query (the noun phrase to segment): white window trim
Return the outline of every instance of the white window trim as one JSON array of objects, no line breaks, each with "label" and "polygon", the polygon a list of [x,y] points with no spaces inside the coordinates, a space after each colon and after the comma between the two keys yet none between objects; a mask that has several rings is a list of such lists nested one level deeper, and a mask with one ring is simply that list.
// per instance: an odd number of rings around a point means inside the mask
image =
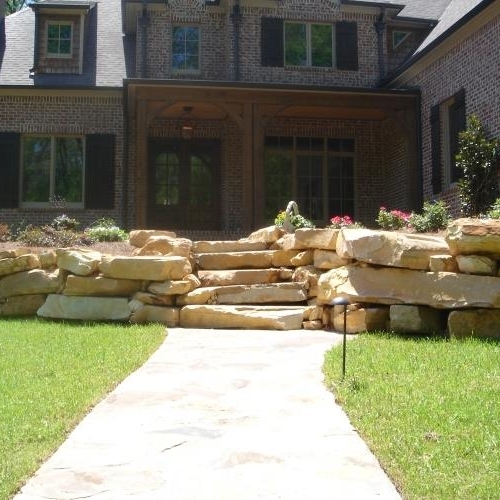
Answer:
[{"label": "white window trim", "polygon": [[[284,67],[292,68],[325,69],[334,69],[336,64],[335,57],[335,37],[334,24],[332,23],[311,22],[293,21],[284,21],[283,38],[283,45],[284,49],[283,51]],[[286,24],[291,24],[306,25],[306,65],[299,65],[287,64],[286,57]],[[331,43],[331,51],[332,55],[331,66],[312,66],[312,53],[311,30],[312,25],[324,25],[330,27],[332,36]]]},{"label": "white window trim", "polygon": [[78,138],[82,139],[83,156],[82,161],[82,202],[65,202],[65,207],[73,209],[83,209],[85,201],[85,169],[86,161],[85,157],[86,147],[86,139],[84,135],[50,134],[23,134],[21,142],[21,173],[19,183],[19,192],[20,208],[42,208],[47,209],[53,206],[51,201],[43,202],[27,202],[23,200],[22,186],[24,177],[24,138],[41,137],[50,138],[51,142],[51,149],[50,182],[49,192],[54,194],[55,182],[55,139],[66,137]]},{"label": "white window trim", "polygon": [[[47,20],[46,23],[45,51],[46,57],[56,59],[71,59],[73,56],[73,47],[74,25],[74,21],[51,20]],[[55,25],[59,26],[64,25],[70,25],[71,28],[70,50],[69,54],[65,54],[55,53],[49,52],[49,47],[48,49],[49,43],[48,33],[50,25]]]},{"label": "white window trim", "polygon": [[[172,30],[170,44],[171,42],[171,57],[170,62],[172,69],[172,74],[186,74],[197,75],[201,73],[201,63],[202,65],[201,56],[202,34],[202,30],[201,26],[194,24],[172,24]],[[173,32],[175,27],[188,27],[197,28],[198,32],[198,69],[185,69],[173,68],[172,62],[173,56]]]}]

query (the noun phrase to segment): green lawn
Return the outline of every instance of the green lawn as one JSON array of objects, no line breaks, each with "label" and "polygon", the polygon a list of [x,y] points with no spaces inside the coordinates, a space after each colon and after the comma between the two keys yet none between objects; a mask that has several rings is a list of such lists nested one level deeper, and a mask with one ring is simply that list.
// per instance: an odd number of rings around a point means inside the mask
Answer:
[{"label": "green lawn", "polygon": [[500,342],[477,340],[456,341],[404,338],[386,334],[365,334],[347,344],[346,379],[341,381],[342,347],[336,347],[326,354],[324,369],[326,382],[348,415],[352,423],[366,441],[404,497],[410,499],[500,499]]},{"label": "green lawn", "polygon": [[141,365],[159,347],[165,336],[165,329],[163,325],[89,324],[54,322],[31,319],[2,320],[0,327],[0,500],[10,498],[25,481],[60,444],[88,410],[130,373]]}]

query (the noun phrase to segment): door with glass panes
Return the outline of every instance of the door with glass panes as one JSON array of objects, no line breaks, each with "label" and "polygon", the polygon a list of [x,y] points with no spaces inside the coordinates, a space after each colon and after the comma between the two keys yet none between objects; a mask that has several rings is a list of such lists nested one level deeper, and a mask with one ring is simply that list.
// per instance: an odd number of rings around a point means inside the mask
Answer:
[{"label": "door with glass panes", "polygon": [[286,208],[288,201],[293,200],[298,203],[300,213],[320,226],[327,224],[331,217],[348,215],[353,219],[355,208],[354,185],[354,139],[348,139],[313,137],[285,137],[267,136],[265,140],[264,171],[265,195],[265,214],[267,223],[272,223],[277,213]]},{"label": "door with glass panes", "polygon": [[166,140],[150,140],[149,147],[148,217],[148,226],[152,228],[211,230],[220,228],[220,198],[219,194],[220,178],[220,141],[209,139],[196,139],[190,140],[176,139]]}]

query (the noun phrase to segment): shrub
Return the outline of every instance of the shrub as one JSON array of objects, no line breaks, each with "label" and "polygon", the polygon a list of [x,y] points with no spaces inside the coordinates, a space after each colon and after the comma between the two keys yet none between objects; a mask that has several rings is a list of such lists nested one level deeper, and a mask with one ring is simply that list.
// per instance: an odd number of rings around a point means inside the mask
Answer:
[{"label": "shrub", "polygon": [[389,211],[384,207],[380,207],[379,213],[376,221],[381,228],[385,230],[396,230],[404,228],[408,226],[411,214],[398,210],[393,210]]},{"label": "shrub", "polygon": [[500,140],[496,139],[490,141],[486,139],[485,132],[478,118],[472,114],[467,129],[459,134],[459,151],[456,157],[456,164],[463,174],[458,183],[462,214],[466,216],[477,216],[486,212],[495,201],[499,194],[497,175],[497,168],[500,156]]},{"label": "shrub", "polygon": [[80,224],[75,218],[71,218],[64,214],[54,218],[50,225],[57,230],[71,230],[75,231]]},{"label": "shrub", "polygon": [[11,233],[9,228],[7,224],[0,223],[0,241],[5,242],[5,241],[9,241],[11,238]]},{"label": "shrub", "polygon": [[358,223],[353,221],[349,215],[345,215],[343,216],[335,216],[330,219],[330,223],[329,228],[338,229],[346,227],[353,228],[357,228],[364,227]]},{"label": "shrub", "polygon": [[[299,214],[292,214],[290,217],[290,221],[295,229],[302,228],[314,228],[315,226],[313,222]],[[286,217],[285,211],[280,211],[276,217],[274,222],[277,227],[283,227],[285,223],[285,215]]]},{"label": "shrub", "polygon": [[128,233],[124,230],[118,227],[113,219],[101,218],[93,223],[93,225],[85,230],[86,235],[96,241],[103,242],[107,242],[126,241],[129,237]]},{"label": "shrub", "polygon": [[486,214],[488,218],[495,219],[500,219],[500,198],[497,198],[490,208]]},{"label": "shrub", "polygon": [[85,236],[69,230],[64,229],[58,230],[49,225],[38,227],[30,225],[18,232],[17,240],[28,246],[41,247],[67,247],[77,245],[89,245],[93,243],[93,240]]},{"label": "shrub", "polygon": [[422,214],[412,213],[409,220],[409,225],[416,231],[421,233],[428,232],[435,232],[446,227],[449,220],[448,205],[442,201],[435,202],[424,202]]}]

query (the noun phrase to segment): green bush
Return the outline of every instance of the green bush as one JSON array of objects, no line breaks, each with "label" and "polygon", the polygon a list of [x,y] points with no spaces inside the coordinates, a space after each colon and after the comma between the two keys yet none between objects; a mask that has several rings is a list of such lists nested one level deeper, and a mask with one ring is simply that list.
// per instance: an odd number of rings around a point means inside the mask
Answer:
[{"label": "green bush", "polygon": [[421,233],[428,232],[435,232],[446,227],[449,220],[448,205],[442,201],[435,202],[424,202],[422,214],[412,213],[409,219],[409,225],[416,231]]},{"label": "green bush", "polygon": [[[315,226],[313,222],[303,216],[299,214],[294,214],[290,216],[290,221],[292,225],[293,225],[295,229],[304,228],[314,228]],[[277,227],[283,227],[285,220],[285,211],[280,211],[276,217],[274,222]]]},{"label": "green bush", "polygon": [[381,228],[385,230],[397,230],[405,228],[408,226],[409,220],[411,214],[404,212],[400,210],[392,210],[388,211],[385,207],[380,207],[379,213],[376,221]]},{"label": "green bush", "polygon": [[458,182],[462,213],[466,216],[478,216],[485,213],[498,197],[499,193],[497,174],[497,169],[500,156],[500,139],[487,140],[485,132],[478,118],[472,114],[467,129],[459,134],[459,151],[456,157],[456,166],[462,170],[462,177]]},{"label": "green bush", "polygon": [[486,213],[486,217],[493,219],[500,219],[500,198],[497,198],[490,208]]},{"label": "green bush", "polygon": [[92,226],[86,229],[85,234],[89,237],[96,241],[103,242],[127,241],[129,237],[128,233],[124,230],[118,227],[113,219],[102,218],[94,222]]},{"label": "green bush", "polygon": [[0,241],[5,242],[5,241],[9,241],[11,238],[11,232],[8,225],[3,223],[0,223]]},{"label": "green bush", "polygon": [[54,218],[50,225],[57,230],[68,230],[75,231],[80,224],[75,218],[71,218],[64,214]]},{"label": "green bush", "polygon": [[16,240],[28,246],[37,247],[67,247],[77,245],[91,245],[94,241],[85,235],[79,234],[73,231],[64,229],[58,230],[49,225],[38,227],[29,225],[26,228],[19,231]]}]

